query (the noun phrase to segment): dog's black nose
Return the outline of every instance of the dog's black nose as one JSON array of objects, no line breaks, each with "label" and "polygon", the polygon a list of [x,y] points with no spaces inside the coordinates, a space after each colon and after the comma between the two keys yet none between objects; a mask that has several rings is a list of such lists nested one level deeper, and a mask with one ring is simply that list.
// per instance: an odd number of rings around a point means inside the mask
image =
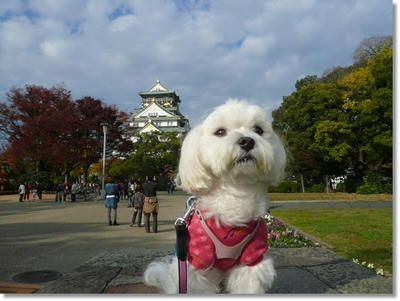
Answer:
[{"label": "dog's black nose", "polygon": [[241,148],[247,151],[249,151],[254,148],[255,142],[252,138],[248,137],[241,137],[237,142]]}]

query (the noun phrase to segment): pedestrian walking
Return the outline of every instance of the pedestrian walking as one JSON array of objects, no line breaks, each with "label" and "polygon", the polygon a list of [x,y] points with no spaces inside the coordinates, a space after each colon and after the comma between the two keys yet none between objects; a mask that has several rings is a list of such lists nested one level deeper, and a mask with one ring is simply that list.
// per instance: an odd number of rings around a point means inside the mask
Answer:
[{"label": "pedestrian walking", "polygon": [[[105,207],[107,208],[107,215],[109,226],[114,225],[119,225],[117,222],[117,210],[119,199],[119,189],[118,184],[114,184],[113,182],[113,178],[111,177],[107,177],[107,184],[105,185],[104,192]],[[114,215],[113,224],[111,221],[111,214],[112,208],[114,211]]]},{"label": "pedestrian walking", "polygon": [[23,198],[25,194],[25,186],[22,182],[19,186],[19,202],[23,202]]},{"label": "pedestrian walking", "polygon": [[79,190],[79,184],[76,182],[72,185],[71,190],[71,202],[75,202],[76,200],[76,194]]},{"label": "pedestrian walking", "polygon": [[119,194],[120,200],[123,200],[124,198],[123,192],[124,190],[124,185],[121,181],[119,184],[118,182]]},{"label": "pedestrian walking", "polygon": [[152,215],[153,221],[153,233],[158,233],[158,226],[157,222],[159,206],[157,196],[157,191],[158,185],[157,180],[155,176],[146,176],[146,182],[142,185],[145,196],[144,204],[143,206],[143,210],[145,218],[145,226],[146,232],[150,233],[150,214]]},{"label": "pedestrian walking", "polygon": [[32,186],[26,182],[25,183],[25,189],[24,200],[29,200],[30,195],[30,191],[32,188]]},{"label": "pedestrian walking", "polygon": [[133,197],[135,193],[134,185],[133,183],[129,183],[128,186],[129,187],[128,190],[128,207],[133,207]]},{"label": "pedestrian walking", "polygon": [[133,211],[132,222],[130,225],[131,227],[134,226],[136,218],[137,216],[138,218],[138,227],[142,227],[141,226],[143,207],[145,196],[143,192],[143,188],[140,186],[138,186],[136,191],[133,197],[133,203],[134,209]]},{"label": "pedestrian walking", "polygon": [[57,184],[56,189],[56,199],[55,201],[59,203],[63,203],[62,202],[64,198],[64,194],[65,188],[62,182],[61,182]]},{"label": "pedestrian walking", "polygon": [[175,186],[174,180],[171,178],[168,183],[168,194],[173,194],[173,193]]},{"label": "pedestrian walking", "polygon": [[128,193],[129,191],[129,185],[127,181],[124,181],[123,185],[123,189],[124,199],[127,199],[128,201],[129,197]]},{"label": "pedestrian walking", "polygon": [[40,182],[36,181],[36,186],[38,198],[40,200],[42,200],[42,188]]},{"label": "pedestrian walking", "polygon": [[63,182],[65,183],[62,184],[64,188],[63,193],[63,201],[66,202],[66,198],[68,190],[68,188],[69,188],[67,183]]}]

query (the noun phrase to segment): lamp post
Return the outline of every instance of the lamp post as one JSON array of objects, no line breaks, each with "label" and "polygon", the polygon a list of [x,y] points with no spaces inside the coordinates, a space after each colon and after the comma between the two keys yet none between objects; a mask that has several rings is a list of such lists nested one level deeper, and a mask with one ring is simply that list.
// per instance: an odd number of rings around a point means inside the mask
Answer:
[{"label": "lamp post", "polygon": [[104,190],[105,172],[105,160],[106,142],[106,137],[108,125],[107,123],[101,123],[100,125],[102,126],[103,130],[104,137],[103,144],[103,158],[102,175],[102,197],[104,194]]}]

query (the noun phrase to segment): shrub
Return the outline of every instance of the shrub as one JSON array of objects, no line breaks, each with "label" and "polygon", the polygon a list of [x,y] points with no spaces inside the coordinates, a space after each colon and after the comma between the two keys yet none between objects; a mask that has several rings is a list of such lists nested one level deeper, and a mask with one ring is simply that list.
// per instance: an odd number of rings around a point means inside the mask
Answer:
[{"label": "shrub", "polygon": [[312,186],[310,190],[310,192],[319,193],[324,192],[325,190],[325,185],[323,184],[316,184],[312,185]]},{"label": "shrub", "polygon": [[378,193],[392,193],[392,184],[388,182],[384,183],[383,184],[384,176],[381,172],[374,170],[369,170],[364,177],[364,183],[358,188],[357,193],[365,194]]},{"label": "shrub", "polygon": [[283,180],[285,181],[281,181],[277,186],[272,186],[268,187],[268,192],[271,193],[289,193],[300,192],[301,190],[300,184],[299,183]]},{"label": "shrub", "polygon": [[375,184],[365,183],[358,187],[358,188],[356,192],[358,194],[376,194],[380,193],[380,189],[379,189],[378,185]]},{"label": "shrub", "polygon": [[385,183],[382,188],[382,192],[385,193],[393,194],[392,193],[392,184],[390,183]]},{"label": "shrub", "polygon": [[346,186],[344,182],[341,182],[337,184],[336,187],[335,191],[338,192],[346,192]]},{"label": "shrub", "polygon": [[362,183],[362,180],[354,176],[348,176],[344,182],[345,186],[345,192],[352,193],[356,192],[358,188]]},{"label": "shrub", "polygon": [[381,182],[382,176],[378,171],[370,170],[368,171],[367,171],[364,177],[364,182],[370,184],[374,184],[379,187],[381,186]]}]

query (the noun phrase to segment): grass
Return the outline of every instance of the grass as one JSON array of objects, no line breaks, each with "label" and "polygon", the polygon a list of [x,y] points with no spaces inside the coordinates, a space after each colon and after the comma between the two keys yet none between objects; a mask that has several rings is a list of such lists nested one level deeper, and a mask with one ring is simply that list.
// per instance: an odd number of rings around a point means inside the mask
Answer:
[{"label": "grass", "polygon": [[351,260],[355,258],[362,262],[372,263],[378,268],[383,268],[384,271],[392,273],[393,244],[392,241],[392,209],[381,209],[348,208],[344,209],[294,209],[288,210],[284,209],[276,210],[270,213],[279,219],[280,217],[287,222],[312,235],[333,246],[336,253],[346,258]]},{"label": "grass", "polygon": [[336,192],[334,193],[268,193],[270,201],[281,201],[300,200],[304,201],[315,200],[375,200],[392,200],[393,197],[392,194],[364,194],[346,193]]}]

